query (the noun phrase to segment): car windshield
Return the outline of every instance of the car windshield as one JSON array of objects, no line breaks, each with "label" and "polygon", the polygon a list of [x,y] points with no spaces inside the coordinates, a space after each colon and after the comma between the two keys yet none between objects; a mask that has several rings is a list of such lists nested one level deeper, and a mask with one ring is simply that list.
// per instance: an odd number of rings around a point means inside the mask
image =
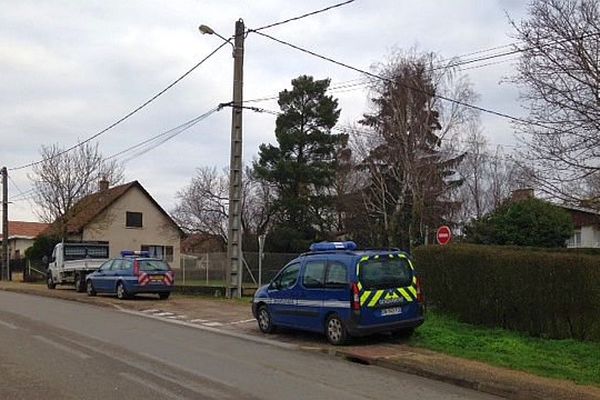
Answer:
[{"label": "car windshield", "polygon": [[360,274],[359,278],[362,285],[367,289],[379,289],[403,287],[410,285],[412,278],[412,270],[406,258],[391,258],[383,257],[379,259],[373,259],[365,261],[360,264]]},{"label": "car windshield", "polygon": [[139,261],[140,265],[140,270],[145,271],[166,271],[170,270],[169,265],[165,262],[161,260],[141,260]]}]

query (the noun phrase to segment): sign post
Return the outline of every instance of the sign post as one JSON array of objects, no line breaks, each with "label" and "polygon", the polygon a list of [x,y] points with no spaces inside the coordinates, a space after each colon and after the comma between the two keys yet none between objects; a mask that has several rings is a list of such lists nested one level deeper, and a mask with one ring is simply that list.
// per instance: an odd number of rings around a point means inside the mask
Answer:
[{"label": "sign post", "polygon": [[452,233],[449,227],[444,225],[439,227],[436,233],[436,239],[439,245],[445,245],[449,243],[451,241],[452,237]]}]

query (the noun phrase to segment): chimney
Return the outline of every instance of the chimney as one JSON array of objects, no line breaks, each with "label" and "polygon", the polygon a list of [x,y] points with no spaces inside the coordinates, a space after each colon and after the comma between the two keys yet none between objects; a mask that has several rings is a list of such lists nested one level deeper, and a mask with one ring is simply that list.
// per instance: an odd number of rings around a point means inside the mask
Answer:
[{"label": "chimney", "polygon": [[532,188],[524,188],[520,189],[517,189],[512,192],[511,197],[511,201],[513,202],[517,202],[521,201],[535,198],[534,193],[534,189]]},{"label": "chimney", "polygon": [[99,182],[99,192],[107,190],[109,187],[109,182],[106,178],[102,178]]}]

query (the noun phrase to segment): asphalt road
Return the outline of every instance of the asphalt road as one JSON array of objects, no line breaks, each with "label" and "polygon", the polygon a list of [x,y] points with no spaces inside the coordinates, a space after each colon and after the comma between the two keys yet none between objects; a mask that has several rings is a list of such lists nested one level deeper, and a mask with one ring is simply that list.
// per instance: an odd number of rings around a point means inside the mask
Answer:
[{"label": "asphalt road", "polygon": [[361,365],[323,355],[282,348],[127,314],[116,310],[61,300],[0,291],[0,399],[103,399],[294,399],[409,399],[413,400],[444,399],[493,399],[497,398],[450,385],[373,366]]}]

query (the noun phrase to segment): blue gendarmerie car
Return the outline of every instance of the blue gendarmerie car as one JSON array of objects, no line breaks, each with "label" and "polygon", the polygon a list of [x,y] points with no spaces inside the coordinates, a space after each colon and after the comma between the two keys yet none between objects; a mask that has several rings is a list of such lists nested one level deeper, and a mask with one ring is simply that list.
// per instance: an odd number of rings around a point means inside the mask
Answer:
[{"label": "blue gendarmerie car", "polygon": [[289,262],[270,283],[258,289],[253,299],[252,310],[262,332],[269,333],[279,326],[325,333],[329,342],[335,345],[344,344],[350,336],[362,336],[378,332],[390,332],[405,336],[413,333],[414,329],[424,323],[424,301],[416,271],[408,255],[402,251],[391,249],[357,250],[356,243],[348,242],[317,242],[310,246],[310,251]]},{"label": "blue gendarmerie car", "polygon": [[148,252],[140,251],[123,251],[120,258],[111,259],[102,264],[99,269],[87,276],[86,281],[86,290],[89,297],[101,293],[115,294],[120,299],[125,299],[141,293],[151,293],[158,294],[161,299],[168,299],[174,285],[174,273],[165,261],[155,258],[150,258]]}]

